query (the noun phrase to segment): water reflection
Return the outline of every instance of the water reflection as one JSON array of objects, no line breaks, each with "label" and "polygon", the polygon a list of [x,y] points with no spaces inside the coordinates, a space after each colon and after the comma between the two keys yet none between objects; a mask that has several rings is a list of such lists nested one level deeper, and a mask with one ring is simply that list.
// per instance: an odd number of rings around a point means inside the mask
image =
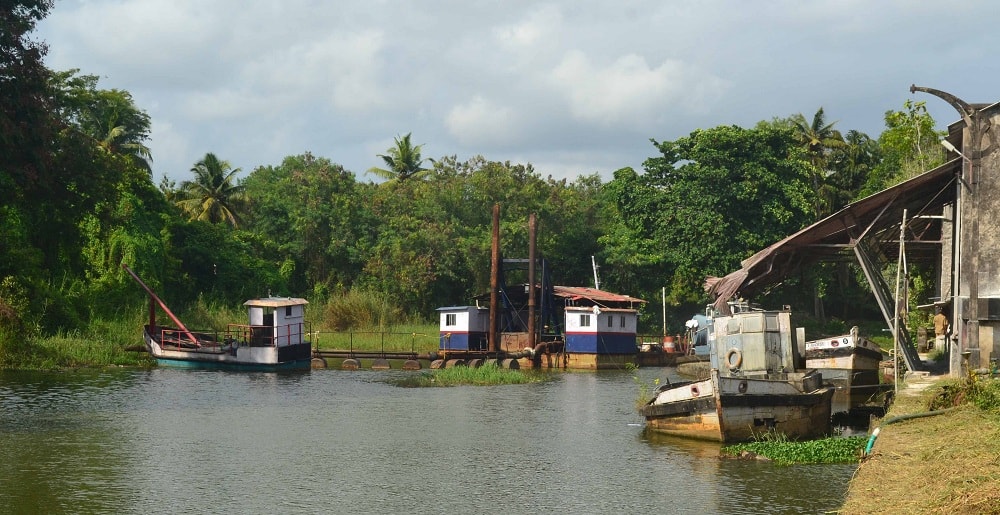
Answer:
[{"label": "water reflection", "polygon": [[[500,511],[507,513],[565,512],[606,513],[653,511],[676,513],[758,513],[792,511],[816,512],[838,508],[853,466],[777,467],[770,464],[718,459],[718,445],[646,434],[634,406],[637,388],[629,372],[559,373],[546,383],[497,387],[399,388],[390,383],[408,372],[324,371],[284,374],[257,374],[158,369],[46,375],[0,372],[0,505],[34,512],[281,512],[422,513]],[[643,380],[669,376],[669,369],[643,369]],[[815,480],[833,486],[821,494],[807,485]]]}]

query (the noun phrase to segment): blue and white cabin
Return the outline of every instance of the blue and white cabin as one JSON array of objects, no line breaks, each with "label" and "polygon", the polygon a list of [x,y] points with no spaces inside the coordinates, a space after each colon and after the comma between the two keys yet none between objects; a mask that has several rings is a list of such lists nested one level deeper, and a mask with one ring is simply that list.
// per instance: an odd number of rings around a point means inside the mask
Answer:
[{"label": "blue and white cabin", "polygon": [[489,311],[486,307],[472,306],[459,306],[455,307],[443,307],[438,309],[440,316],[440,350],[459,350],[486,351],[488,344],[489,320]]},{"label": "blue and white cabin", "polygon": [[596,306],[566,306],[565,311],[565,331],[566,351],[571,354],[575,353],[594,354],[635,354],[638,312],[634,309],[614,308],[603,308]]}]

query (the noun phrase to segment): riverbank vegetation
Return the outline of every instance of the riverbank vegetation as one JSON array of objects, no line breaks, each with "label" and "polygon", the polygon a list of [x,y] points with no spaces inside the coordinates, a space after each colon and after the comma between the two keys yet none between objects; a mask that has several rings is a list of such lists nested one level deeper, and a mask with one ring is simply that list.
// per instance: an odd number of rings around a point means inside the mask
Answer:
[{"label": "riverbank vegetation", "polygon": [[[732,271],[748,256],[851,201],[930,168],[943,159],[933,121],[919,101],[885,113],[886,130],[878,138],[835,127],[821,108],[812,116],[784,113],[750,127],[697,128],[673,141],[654,140],[641,171],[623,167],[608,178],[584,169],[573,179],[556,179],[530,164],[490,160],[487,156],[427,158],[433,146],[405,133],[381,157],[386,166],[368,171],[383,182],[365,181],[330,158],[306,152],[241,171],[207,149],[179,184],[157,168],[147,145],[153,121],[128,91],[101,88],[98,77],[79,70],[50,70],[44,65],[45,45],[31,37],[32,28],[54,8],[51,0],[20,0],[4,4],[0,24],[0,184],[3,188],[0,223],[0,367],[69,366],[74,363],[117,364],[131,361],[124,348],[139,343],[139,317],[126,310],[146,308],[145,294],[119,266],[125,262],[177,312],[198,319],[188,308],[204,302],[206,326],[242,320],[241,303],[248,298],[273,295],[309,298],[311,323],[338,331],[383,330],[433,322],[436,307],[466,304],[490,288],[491,207],[502,204],[501,244],[505,258],[528,256],[527,216],[536,213],[539,227],[537,246],[556,285],[592,285],[591,255],[600,264],[602,288],[652,301],[641,311],[641,331],[659,332],[662,312],[667,314],[669,334],[683,332],[683,322],[704,306],[703,279]],[[812,312],[821,328],[835,319],[845,327],[880,316],[858,271],[838,262],[798,275],[755,301]],[[135,323],[133,335],[113,335],[117,326]],[[527,279],[515,272],[505,278],[511,285]],[[667,288],[667,307],[657,304],[663,286]],[[96,342],[113,347],[79,350]]]},{"label": "riverbank vegetation", "polygon": [[723,455],[744,459],[751,458],[755,459],[762,458],[780,465],[811,464],[855,463],[860,459],[867,439],[866,437],[853,436],[849,437],[835,437],[805,441],[790,441],[784,435],[772,433],[764,433],[756,441],[726,446],[722,448]]},{"label": "riverbank vegetation", "polygon": [[1000,513],[1000,406],[1000,380],[977,377],[958,381],[941,379],[923,391],[904,391],[896,398],[886,418],[922,413],[946,407],[957,407],[937,416],[910,419],[882,427],[870,455],[863,461],[851,482],[842,513],[860,514],[893,512],[904,513]]},{"label": "riverbank vegetation", "polygon": [[409,375],[397,381],[397,385],[407,387],[437,387],[464,385],[475,385],[479,386],[494,385],[520,384],[540,382],[546,379],[541,373],[534,371],[525,371],[503,368],[494,363],[487,363],[479,367],[458,366],[440,369]]}]

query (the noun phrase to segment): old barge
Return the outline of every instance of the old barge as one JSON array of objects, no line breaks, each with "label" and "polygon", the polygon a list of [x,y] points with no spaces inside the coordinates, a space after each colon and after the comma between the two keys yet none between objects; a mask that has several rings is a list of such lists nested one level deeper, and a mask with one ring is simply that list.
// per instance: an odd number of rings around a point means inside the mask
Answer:
[{"label": "old barge", "polygon": [[880,362],[884,359],[882,350],[877,345],[858,333],[858,328],[854,326],[848,334],[808,341],[805,345],[806,368],[818,370],[827,382],[837,388],[833,397],[833,414],[847,413],[872,401],[885,387],[880,384],[879,371]]},{"label": "old barge", "polygon": [[711,344],[711,373],[708,379],[663,385],[640,411],[649,429],[660,433],[729,443],[747,441],[762,433],[775,432],[792,439],[809,439],[822,437],[830,433],[832,400],[835,388],[824,386],[822,373],[805,368],[805,355],[798,342],[804,346],[804,330],[792,330],[789,311],[753,311],[745,305],[735,304],[731,315],[714,317],[714,338]]},{"label": "old barge", "polygon": [[[150,297],[150,320],[143,330],[146,348],[159,365],[172,367],[248,371],[305,370],[311,367],[312,351],[310,342],[306,339],[309,333],[304,317],[304,307],[309,303],[301,298],[275,297],[248,300],[244,304],[248,309],[248,324],[229,324],[224,332],[193,331],[188,329],[153,291],[141,281],[133,271],[123,264],[123,268],[143,287]],[[161,308],[177,327],[166,327],[156,324],[156,306]]]}]

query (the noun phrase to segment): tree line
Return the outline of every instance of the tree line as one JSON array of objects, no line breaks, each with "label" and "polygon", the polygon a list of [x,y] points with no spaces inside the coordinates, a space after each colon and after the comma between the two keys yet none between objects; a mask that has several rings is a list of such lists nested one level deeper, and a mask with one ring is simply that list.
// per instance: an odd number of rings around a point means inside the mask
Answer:
[{"label": "tree line", "polygon": [[[538,248],[547,260],[556,284],[592,285],[591,255],[601,264],[601,288],[643,298],[658,306],[662,286],[680,323],[707,300],[701,286],[706,276],[728,274],[746,257],[848,203],[926,170],[943,160],[933,122],[922,103],[910,102],[885,114],[886,129],[876,139],[854,130],[841,133],[821,108],[810,117],[799,114],[762,121],[753,127],[724,126],[696,130],[671,142],[651,139],[650,155],[640,170],[621,168],[607,182],[594,172],[572,180],[543,177],[532,165],[453,156],[428,159],[408,132],[380,157],[384,165],[365,171],[381,181],[363,180],[330,158],[305,153],[243,172],[212,152],[193,164],[187,181],[154,180],[154,157],[146,146],[152,121],[126,91],[101,89],[98,78],[76,70],[52,71],[44,67],[45,44],[29,39],[34,26],[53,8],[50,0],[6,2],[0,15],[0,184],[5,193],[0,201],[0,338],[72,330],[141,302],[141,293],[119,267],[124,261],[173,304],[204,297],[230,303],[268,294],[305,296],[317,302],[354,290],[375,293],[416,319],[429,319],[438,306],[465,304],[489,288],[491,208],[496,202],[502,206],[502,246],[505,257],[528,257],[527,215],[536,213],[539,223]],[[823,306],[855,306],[869,295],[850,270],[819,269],[777,291],[782,303],[821,311]],[[645,319],[659,320],[659,309],[652,309]]]}]

